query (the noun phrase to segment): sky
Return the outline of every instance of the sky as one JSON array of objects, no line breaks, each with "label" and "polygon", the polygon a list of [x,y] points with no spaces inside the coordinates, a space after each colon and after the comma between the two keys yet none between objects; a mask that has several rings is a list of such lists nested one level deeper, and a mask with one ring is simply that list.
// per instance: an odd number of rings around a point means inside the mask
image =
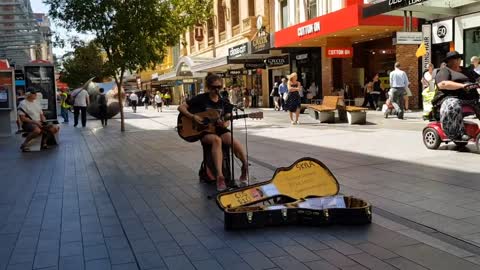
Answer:
[{"label": "sky", "polygon": [[[30,0],[31,6],[32,6],[32,10],[36,13],[48,13],[48,5],[44,4],[42,0]],[[53,52],[58,56],[61,56],[67,52],[72,50],[73,49],[69,46],[64,47],[66,48],[53,48]],[[55,26],[52,20],[51,22],[52,24],[52,31],[60,33],[61,37],[66,37],[67,33],[67,31],[66,30]],[[87,35],[79,34],[75,32],[73,33],[69,32],[69,35],[74,36],[78,36],[83,40],[88,41],[92,39],[94,37]]]}]

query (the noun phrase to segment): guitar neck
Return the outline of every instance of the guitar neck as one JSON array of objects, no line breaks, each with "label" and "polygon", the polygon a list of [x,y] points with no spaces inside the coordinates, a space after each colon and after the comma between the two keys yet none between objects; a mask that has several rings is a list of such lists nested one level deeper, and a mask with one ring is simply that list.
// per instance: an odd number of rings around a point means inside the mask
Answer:
[{"label": "guitar neck", "polygon": [[241,114],[243,115],[238,115],[229,117],[228,120],[235,120],[239,119],[248,118],[249,116],[249,114]]}]

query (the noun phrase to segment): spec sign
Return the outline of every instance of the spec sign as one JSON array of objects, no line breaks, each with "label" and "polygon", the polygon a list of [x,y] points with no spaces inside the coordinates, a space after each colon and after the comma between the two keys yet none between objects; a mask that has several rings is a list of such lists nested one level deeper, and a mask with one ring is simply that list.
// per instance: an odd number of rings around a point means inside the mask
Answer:
[{"label": "spec sign", "polygon": [[347,48],[327,48],[327,57],[330,58],[349,58],[353,56],[353,48],[351,47]]},{"label": "spec sign", "polygon": [[446,20],[438,22],[432,24],[432,30],[433,38],[432,43],[435,44],[444,43],[453,41],[453,22],[450,18],[450,20]]},{"label": "spec sign", "polygon": [[424,73],[427,69],[428,64],[431,62],[431,38],[431,34],[432,26],[429,24],[425,24],[427,25],[422,25],[423,41],[425,45],[426,50],[426,54],[422,57],[422,70]]},{"label": "spec sign", "polygon": [[248,53],[248,43],[243,43],[245,44],[238,45],[231,48],[229,48],[228,52],[228,56],[231,57],[239,56],[244,55]]},{"label": "spec sign", "polygon": [[318,32],[321,30],[320,24],[319,20],[318,22],[314,22],[314,23],[299,27],[297,30],[297,33],[298,37],[302,37],[308,35]]}]

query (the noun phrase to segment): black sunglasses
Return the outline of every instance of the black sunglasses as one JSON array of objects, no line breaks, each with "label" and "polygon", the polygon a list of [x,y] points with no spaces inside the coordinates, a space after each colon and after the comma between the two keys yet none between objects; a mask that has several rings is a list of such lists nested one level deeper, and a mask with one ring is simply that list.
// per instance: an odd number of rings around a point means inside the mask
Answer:
[{"label": "black sunglasses", "polygon": [[219,90],[223,88],[223,86],[211,86],[210,89],[213,90]]}]

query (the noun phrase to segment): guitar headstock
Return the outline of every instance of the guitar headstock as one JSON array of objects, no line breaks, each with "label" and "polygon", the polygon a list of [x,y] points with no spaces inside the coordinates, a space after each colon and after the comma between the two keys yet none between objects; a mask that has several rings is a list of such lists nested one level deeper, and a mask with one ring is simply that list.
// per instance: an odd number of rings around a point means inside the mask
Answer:
[{"label": "guitar headstock", "polygon": [[248,116],[249,118],[254,119],[263,119],[263,112],[260,111],[260,112],[249,113]]}]

